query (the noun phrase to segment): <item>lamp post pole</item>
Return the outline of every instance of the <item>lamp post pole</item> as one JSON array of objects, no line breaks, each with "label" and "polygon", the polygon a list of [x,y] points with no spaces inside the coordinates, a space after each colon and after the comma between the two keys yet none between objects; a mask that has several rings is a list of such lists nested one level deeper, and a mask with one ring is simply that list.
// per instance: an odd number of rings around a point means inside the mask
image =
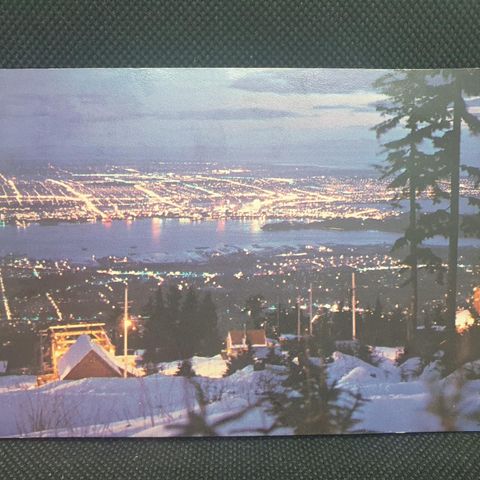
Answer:
[{"label": "lamp post pole", "polygon": [[124,328],[124,373],[124,378],[127,378],[128,350],[128,283],[125,283],[124,309],[124,322],[123,320]]},{"label": "lamp post pole", "polygon": [[301,334],[301,321],[300,302],[300,296],[298,296],[297,299],[297,336],[298,342],[300,342]]},{"label": "lamp post pole", "polygon": [[312,283],[310,283],[309,294],[309,333],[311,337],[313,333],[313,323],[312,325],[313,319],[313,287]]},{"label": "lamp post pole", "polygon": [[352,274],[352,327],[352,338],[354,341],[357,337],[356,320],[356,286],[355,271],[353,271]]}]

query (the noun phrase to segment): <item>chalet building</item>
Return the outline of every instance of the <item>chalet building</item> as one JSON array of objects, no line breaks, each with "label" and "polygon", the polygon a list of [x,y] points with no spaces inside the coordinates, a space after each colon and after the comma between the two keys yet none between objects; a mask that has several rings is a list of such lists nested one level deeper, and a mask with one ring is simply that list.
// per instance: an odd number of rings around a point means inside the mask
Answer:
[{"label": "chalet building", "polygon": [[40,332],[40,347],[39,351],[40,355],[40,362],[41,376],[40,383],[47,381],[53,380],[58,377],[57,365],[58,361],[76,342],[79,337],[85,335],[89,336],[91,340],[100,346],[106,351],[112,355],[115,353],[115,349],[108,336],[104,328],[105,323],[80,323],[74,324],[51,326],[47,329]]},{"label": "chalet building", "polygon": [[[62,380],[75,380],[94,377],[123,377],[123,366],[120,365],[114,356],[92,340],[88,335],[81,335],[77,340],[59,360],[57,365],[58,377]],[[128,376],[135,376],[132,372],[128,371]]]},{"label": "chalet building", "polygon": [[256,350],[266,349],[268,346],[266,335],[264,329],[254,329],[252,330],[233,330],[229,331],[226,340],[226,347],[225,354],[228,356],[236,356],[248,350],[249,345]]}]

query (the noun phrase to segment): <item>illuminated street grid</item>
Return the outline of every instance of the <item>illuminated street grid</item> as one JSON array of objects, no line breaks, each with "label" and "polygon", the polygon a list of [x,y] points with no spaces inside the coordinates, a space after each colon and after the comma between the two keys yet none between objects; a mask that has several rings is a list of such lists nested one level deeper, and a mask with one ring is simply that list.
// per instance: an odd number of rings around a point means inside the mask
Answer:
[{"label": "illuminated street grid", "polygon": [[[99,171],[76,172],[50,168],[47,175],[32,177],[13,176],[0,173],[0,221],[21,226],[33,222],[54,222],[61,221],[78,222],[135,218],[165,217],[197,219],[214,219],[273,218],[292,219],[359,218],[383,219],[401,213],[386,206],[392,192],[387,192],[386,185],[373,176],[351,176],[265,177],[265,172],[258,172],[245,169],[226,169],[210,168],[195,172],[169,171],[165,165],[164,172],[157,173],[128,168],[112,167]],[[466,195],[473,187],[464,181],[463,190]]]}]

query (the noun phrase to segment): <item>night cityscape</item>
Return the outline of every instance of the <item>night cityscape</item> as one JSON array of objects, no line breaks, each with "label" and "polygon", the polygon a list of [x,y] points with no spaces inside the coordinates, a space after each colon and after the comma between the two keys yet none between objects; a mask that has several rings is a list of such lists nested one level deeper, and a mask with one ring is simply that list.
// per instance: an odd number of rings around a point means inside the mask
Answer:
[{"label": "night cityscape", "polygon": [[[191,435],[356,433],[394,431],[477,430],[480,416],[480,261],[480,177],[477,129],[480,91],[461,86],[463,116],[455,121],[455,109],[440,110],[447,103],[437,72],[396,71],[234,69],[110,70],[2,72],[5,108],[0,120],[7,126],[0,136],[0,411],[7,411],[0,436],[152,436]],[[476,85],[477,71],[444,71],[447,86]],[[458,151],[450,147],[451,138],[458,139]],[[448,416],[458,418],[453,428]]]}]

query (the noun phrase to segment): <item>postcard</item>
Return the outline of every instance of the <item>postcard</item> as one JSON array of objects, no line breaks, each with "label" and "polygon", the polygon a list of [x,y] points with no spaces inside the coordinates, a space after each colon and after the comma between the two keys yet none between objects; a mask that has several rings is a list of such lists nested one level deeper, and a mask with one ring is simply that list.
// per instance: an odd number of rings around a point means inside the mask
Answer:
[{"label": "postcard", "polygon": [[297,435],[480,430],[480,70],[244,69],[54,69],[0,70],[0,437],[47,437]]}]

